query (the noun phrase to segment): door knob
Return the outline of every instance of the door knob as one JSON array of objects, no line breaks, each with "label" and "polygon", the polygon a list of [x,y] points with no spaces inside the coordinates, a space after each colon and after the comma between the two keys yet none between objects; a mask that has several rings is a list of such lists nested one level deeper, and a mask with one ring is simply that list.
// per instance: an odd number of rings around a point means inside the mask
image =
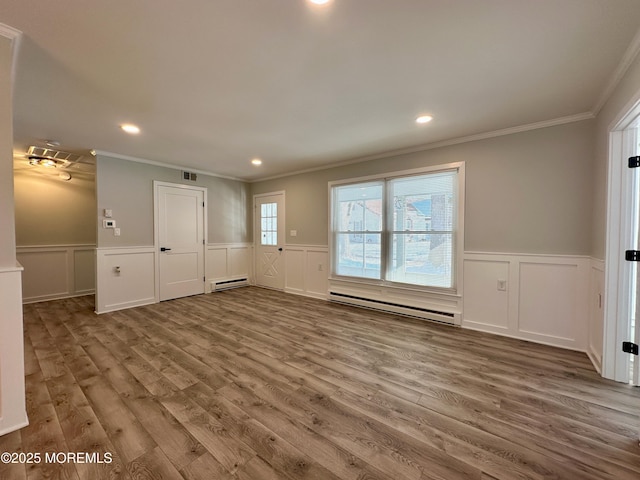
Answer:
[{"label": "door knob", "polygon": [[283,248],[281,247],[279,247],[278,250],[278,251],[282,252],[280,251],[283,251]]},{"label": "door knob", "polygon": [[172,248],[161,247],[160,251],[163,252],[172,250],[170,249]]}]

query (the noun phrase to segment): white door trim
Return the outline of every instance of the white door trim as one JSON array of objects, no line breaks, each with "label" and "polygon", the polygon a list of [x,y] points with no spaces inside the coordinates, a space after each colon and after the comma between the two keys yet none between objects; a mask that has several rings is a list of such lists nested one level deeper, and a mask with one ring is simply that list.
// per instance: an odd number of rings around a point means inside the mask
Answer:
[{"label": "white door trim", "polygon": [[[155,295],[156,303],[160,303],[160,280],[159,253],[160,246],[159,243],[159,216],[158,193],[158,188],[162,186],[203,192],[204,209],[203,222],[203,229],[204,239],[203,252],[206,253],[206,246],[208,243],[208,209],[207,188],[203,187],[159,181],[153,180],[153,187],[154,209],[154,257],[155,279]],[[203,272],[207,272],[207,255],[203,253]],[[207,293],[207,289],[205,284],[205,293]]]},{"label": "white door trim", "polygon": [[[282,195],[282,212],[283,222],[285,226],[285,230],[282,232],[283,238],[283,246],[282,244],[283,252],[282,260],[283,266],[283,275],[286,275],[286,269],[285,265],[286,259],[286,233],[286,192],[283,190],[258,194],[253,194],[253,216],[252,220],[253,236],[253,271],[254,273],[252,282],[255,286],[257,283],[257,277],[259,269],[257,264],[258,260],[257,254],[259,243],[259,233],[256,228],[257,210],[257,199],[271,196]],[[286,287],[286,276],[283,280],[284,283],[283,292]]]},{"label": "white door trim", "polygon": [[629,320],[632,314],[630,307],[631,285],[629,272],[621,261],[625,250],[633,248],[629,243],[634,222],[631,216],[633,192],[636,187],[633,178],[629,173],[625,160],[637,152],[637,133],[629,129],[640,119],[640,91],[634,101],[625,107],[610,126],[609,133],[607,201],[606,245],[605,258],[605,289],[602,373],[603,377],[622,382],[628,382],[630,369],[629,355],[621,352],[622,341],[629,341]]}]

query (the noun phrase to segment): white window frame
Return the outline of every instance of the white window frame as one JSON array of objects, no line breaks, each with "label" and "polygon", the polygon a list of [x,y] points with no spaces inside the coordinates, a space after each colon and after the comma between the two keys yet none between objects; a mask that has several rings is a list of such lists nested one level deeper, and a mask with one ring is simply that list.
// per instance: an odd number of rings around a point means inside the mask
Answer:
[{"label": "white window frame", "polygon": [[[464,252],[464,216],[465,194],[465,161],[407,170],[390,172],[382,174],[334,181],[328,183],[328,207],[329,217],[328,238],[330,265],[329,280],[338,280],[377,286],[387,286],[402,289],[456,295],[461,295],[462,289],[463,256]],[[335,243],[335,239],[333,203],[333,188],[335,187],[374,181],[383,181],[425,174],[432,174],[453,170],[457,170],[457,190],[456,221],[453,231],[453,268],[452,288],[445,288],[389,281],[384,279],[375,279],[340,275],[336,274],[336,261],[337,247]],[[381,253],[381,267],[386,268],[388,248],[382,248]],[[388,224],[384,223],[382,236],[387,235]],[[383,209],[386,209],[387,200],[385,195],[383,199]]]}]

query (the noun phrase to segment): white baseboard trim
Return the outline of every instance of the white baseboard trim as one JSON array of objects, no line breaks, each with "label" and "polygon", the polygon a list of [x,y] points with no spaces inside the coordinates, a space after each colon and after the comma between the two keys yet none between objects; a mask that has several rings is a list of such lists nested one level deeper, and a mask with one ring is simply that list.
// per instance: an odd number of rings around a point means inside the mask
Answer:
[{"label": "white baseboard trim", "polygon": [[112,304],[104,308],[99,311],[96,309],[95,314],[101,314],[113,312],[125,309],[143,306],[157,303],[154,297],[148,299],[142,299],[129,302],[125,302],[117,304]]},{"label": "white baseboard trim", "polygon": [[462,326],[462,328],[487,333],[489,333],[501,336],[518,340],[527,341],[538,344],[547,346],[563,348],[563,349],[587,353],[583,348],[577,348],[573,345],[569,344],[565,345],[559,344],[555,337],[550,337],[546,339],[542,336],[532,337],[528,337],[521,335],[513,334],[508,331],[504,330],[503,331],[487,329],[487,328],[474,325],[469,322],[465,322]]},{"label": "white baseboard trim", "polygon": [[20,421],[12,423],[10,426],[3,426],[3,420],[0,416],[0,437],[2,436],[21,429],[29,425],[28,417],[26,412],[24,412],[23,419]]},{"label": "white baseboard trim", "polygon": [[314,292],[308,292],[303,290],[290,288],[285,288],[285,293],[288,293],[301,296],[318,299],[323,300],[327,300],[327,294],[323,294]]},{"label": "white baseboard trim", "polygon": [[29,304],[60,300],[90,295],[95,295],[95,289],[81,292],[77,292],[73,294],[55,295],[57,294],[37,297],[32,297],[28,299],[23,299],[23,304]]},{"label": "white baseboard trim", "polygon": [[586,353],[591,362],[598,373],[598,374],[602,375],[602,364],[601,360],[591,349],[588,349]]}]

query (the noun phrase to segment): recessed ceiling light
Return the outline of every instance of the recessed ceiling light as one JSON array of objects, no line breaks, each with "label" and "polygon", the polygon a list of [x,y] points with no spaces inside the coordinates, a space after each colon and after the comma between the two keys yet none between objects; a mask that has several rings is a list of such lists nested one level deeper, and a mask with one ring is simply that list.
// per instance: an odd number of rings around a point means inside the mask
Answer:
[{"label": "recessed ceiling light", "polygon": [[137,126],[132,124],[123,124],[119,126],[121,127],[120,128],[127,133],[132,134],[139,134],[141,129]]},{"label": "recessed ceiling light", "polygon": [[251,160],[251,162],[252,164],[258,166],[262,164],[262,160],[258,158],[255,158]]},{"label": "recessed ceiling light", "polygon": [[328,3],[332,0],[308,0],[312,3],[318,5],[323,5]]},{"label": "recessed ceiling light", "polygon": [[422,115],[418,117],[415,119],[416,123],[423,124],[427,123],[433,120],[433,117],[429,115]]}]

